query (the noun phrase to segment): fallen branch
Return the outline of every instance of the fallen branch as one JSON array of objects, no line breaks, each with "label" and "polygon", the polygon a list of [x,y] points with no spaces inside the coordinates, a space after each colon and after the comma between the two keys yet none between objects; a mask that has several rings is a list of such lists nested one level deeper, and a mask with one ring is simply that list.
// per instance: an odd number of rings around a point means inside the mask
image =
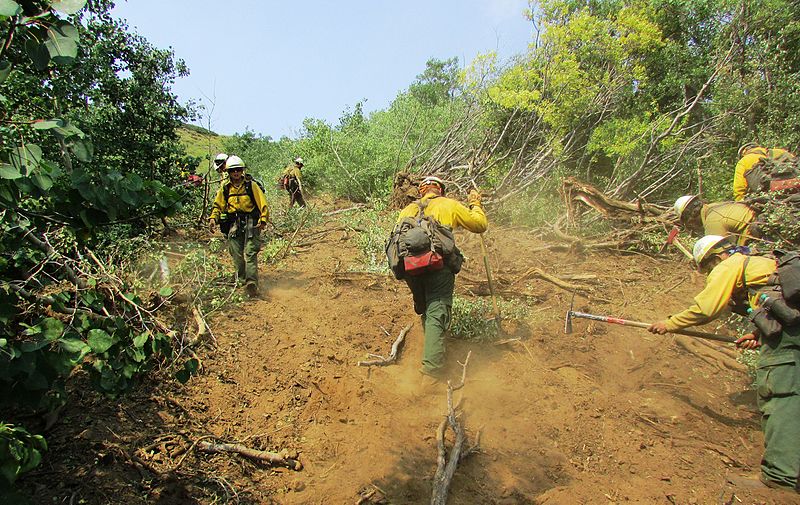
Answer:
[{"label": "fallen branch", "polygon": [[403,342],[407,334],[413,326],[413,322],[405,326],[399,334],[392,346],[391,351],[388,357],[385,357],[374,355],[377,359],[365,361],[360,361],[356,364],[359,366],[385,366],[396,362],[398,355],[399,349]]},{"label": "fallen branch", "polygon": [[[202,314],[198,306],[192,306],[192,313],[198,328],[195,336],[189,343],[190,346],[195,344],[200,341],[200,339],[209,334],[210,329]],[[216,346],[216,339],[213,340]]]},{"label": "fallen branch", "polygon": [[547,281],[563,289],[570,291],[582,291],[584,292],[592,290],[589,287],[571,283],[564,281],[545,272],[538,268],[530,268],[513,282],[512,284],[517,283],[532,277],[537,277]]},{"label": "fallen branch", "polygon": [[252,449],[239,444],[215,443],[202,441],[197,444],[197,449],[206,453],[236,453],[246,457],[268,463],[272,465],[284,466],[297,471],[302,470],[303,466],[299,460],[289,457],[285,452],[281,453],[277,453]]},{"label": "fallen branch", "polygon": [[325,217],[338,214],[360,209],[366,207],[366,204],[358,204],[351,207],[336,210],[325,213],[324,212],[321,216]]},{"label": "fallen branch", "polygon": [[[436,434],[437,444],[437,468],[434,477],[431,505],[446,505],[449,487],[458,465],[465,457],[479,450],[480,432],[476,435],[476,443],[465,450],[466,438],[465,425],[458,419],[463,417],[458,405],[453,405],[453,392],[464,387],[466,376],[466,371],[471,352],[470,350],[462,366],[462,374],[460,382],[455,386],[448,380],[447,397],[448,413],[438,426]],[[448,459],[445,446],[445,436],[448,425],[452,429],[455,436]]]}]

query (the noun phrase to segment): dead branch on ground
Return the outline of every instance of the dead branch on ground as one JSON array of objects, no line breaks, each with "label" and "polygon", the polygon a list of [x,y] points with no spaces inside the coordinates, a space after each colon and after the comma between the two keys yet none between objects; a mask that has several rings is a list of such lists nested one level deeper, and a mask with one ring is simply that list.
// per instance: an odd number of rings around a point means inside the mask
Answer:
[{"label": "dead branch on ground", "polygon": [[399,350],[404,341],[405,337],[413,326],[413,322],[405,326],[396,339],[391,348],[391,351],[388,357],[378,356],[380,355],[370,354],[370,356],[376,358],[375,360],[362,361],[358,361],[357,366],[384,366],[395,363],[398,357]]},{"label": "dead branch on ground", "polygon": [[197,449],[206,453],[234,453],[239,454],[248,458],[264,462],[277,466],[284,466],[297,471],[302,470],[303,466],[301,462],[294,457],[290,457],[286,450],[279,453],[252,449],[240,444],[215,443],[204,441],[197,443]]},{"label": "dead branch on ground", "polygon": [[[446,504],[449,487],[459,462],[472,453],[479,451],[480,431],[476,434],[475,443],[465,449],[467,438],[463,418],[463,413],[460,408],[461,401],[454,405],[453,393],[463,387],[465,383],[467,366],[471,354],[471,350],[462,364],[462,373],[460,382],[454,386],[449,380],[447,386],[447,399],[448,411],[446,416],[438,426],[436,434],[437,446],[437,468],[434,477],[431,505],[442,505]],[[445,444],[445,437],[448,426],[454,432],[454,439],[448,459]]]}]

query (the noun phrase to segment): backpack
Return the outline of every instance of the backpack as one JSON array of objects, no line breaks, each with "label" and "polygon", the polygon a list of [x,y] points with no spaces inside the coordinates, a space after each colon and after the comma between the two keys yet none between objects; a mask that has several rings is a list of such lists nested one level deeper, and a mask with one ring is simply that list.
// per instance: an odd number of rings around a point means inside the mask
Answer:
[{"label": "backpack", "polygon": [[[758,289],[747,288],[746,279],[743,279],[746,292],[757,295],[758,307],[749,313],[749,318],[760,331],[762,335],[768,338],[777,336],[786,327],[794,327],[800,324],[800,252],[796,251],[789,252],[777,249],[772,252],[777,261],[777,268],[775,272],[769,279],[766,285]],[[744,265],[745,271],[749,260],[749,256]]]},{"label": "backpack", "polygon": [[[261,215],[260,210],[256,204],[252,187],[253,183],[257,184],[264,194],[264,188],[261,182],[248,174],[244,178],[244,185],[247,196],[249,197],[255,208],[248,214],[255,221],[259,219]],[[235,218],[235,214],[227,214],[227,219],[220,220],[220,229],[223,234],[227,234]],[[227,205],[230,194],[231,183],[229,181],[223,185],[223,195],[226,207],[225,210],[227,209]]]},{"label": "backpack", "polygon": [[[254,178],[249,174],[244,176],[245,188],[246,194],[251,200],[254,205],[256,204],[252,187],[253,183],[257,184],[263,194],[265,191],[263,184],[259,180]],[[231,183],[227,182],[223,188],[223,194],[226,205],[230,194],[230,189]],[[258,215],[260,218],[260,211],[258,211]]]},{"label": "backpack", "polygon": [[800,188],[800,160],[795,156],[789,153],[783,153],[775,158],[769,149],[768,155],[761,158],[744,176],[747,183],[747,192],[752,193],[796,189]]},{"label": "backpack", "polygon": [[428,202],[417,200],[418,211],[415,217],[407,217],[395,225],[387,241],[385,249],[389,266],[397,280],[412,276],[417,276],[447,267],[455,274],[460,272],[463,261],[463,256],[456,246],[452,230],[447,226],[441,224],[434,217],[425,215],[424,211]]}]

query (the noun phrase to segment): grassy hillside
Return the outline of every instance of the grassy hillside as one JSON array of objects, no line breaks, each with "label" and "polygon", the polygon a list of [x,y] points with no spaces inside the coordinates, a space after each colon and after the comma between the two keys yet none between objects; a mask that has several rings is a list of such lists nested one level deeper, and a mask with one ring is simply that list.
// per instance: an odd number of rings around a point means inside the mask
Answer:
[{"label": "grassy hillside", "polygon": [[[227,137],[194,125],[184,124],[178,131],[181,142],[186,148],[187,154],[205,159],[215,156],[218,153],[223,151],[223,143]],[[206,161],[200,164],[199,171],[202,172],[208,167],[208,162]]]}]

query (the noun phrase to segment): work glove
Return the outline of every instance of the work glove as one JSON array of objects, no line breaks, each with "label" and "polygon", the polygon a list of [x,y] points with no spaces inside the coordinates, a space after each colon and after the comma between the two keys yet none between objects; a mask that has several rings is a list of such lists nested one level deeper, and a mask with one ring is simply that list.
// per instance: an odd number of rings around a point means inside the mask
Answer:
[{"label": "work glove", "polygon": [[217,223],[216,219],[213,219],[213,218],[209,220],[209,231],[213,233],[216,231],[217,227]]},{"label": "work glove", "polygon": [[481,196],[478,191],[473,189],[469,193],[467,199],[469,207],[477,206],[481,206]]}]

